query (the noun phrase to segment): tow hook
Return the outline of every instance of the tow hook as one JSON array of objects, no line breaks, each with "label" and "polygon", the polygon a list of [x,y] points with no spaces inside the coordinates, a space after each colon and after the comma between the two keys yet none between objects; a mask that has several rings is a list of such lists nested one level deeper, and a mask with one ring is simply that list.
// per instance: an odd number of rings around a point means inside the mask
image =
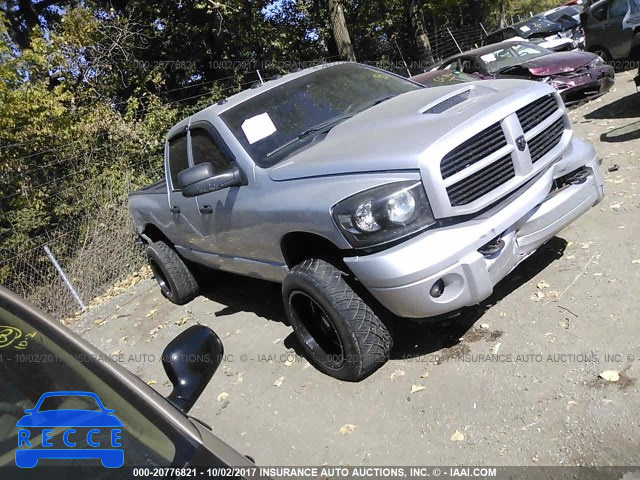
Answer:
[{"label": "tow hook", "polygon": [[505,242],[501,238],[497,237],[495,239],[478,249],[479,253],[486,257],[489,257],[495,255],[501,251],[505,246]]},{"label": "tow hook", "polygon": [[580,184],[584,183],[587,179],[589,175],[589,171],[588,170],[583,168],[576,172],[571,176],[566,179],[566,182],[573,185]]}]

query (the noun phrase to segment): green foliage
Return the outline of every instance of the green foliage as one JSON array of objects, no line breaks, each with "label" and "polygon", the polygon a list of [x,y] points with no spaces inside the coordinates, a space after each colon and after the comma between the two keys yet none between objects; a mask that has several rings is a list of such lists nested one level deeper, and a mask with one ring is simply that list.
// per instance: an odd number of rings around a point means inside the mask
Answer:
[{"label": "green foliage", "polygon": [[[0,250],[36,246],[39,236],[74,221],[105,204],[123,200],[127,192],[155,178],[162,165],[163,135],[175,121],[243,88],[257,80],[257,69],[265,76],[290,70],[292,64],[336,54],[324,0],[184,0],[180,2],[89,0],[85,2],[45,2],[16,1],[0,3]],[[341,0],[358,60],[390,62],[397,56],[396,41],[408,59],[420,57],[409,17],[409,0],[371,1]],[[431,0],[420,2],[427,30],[444,25],[473,25],[480,21],[497,23],[500,0]],[[556,3],[548,0],[505,0],[508,14],[538,11]]]}]

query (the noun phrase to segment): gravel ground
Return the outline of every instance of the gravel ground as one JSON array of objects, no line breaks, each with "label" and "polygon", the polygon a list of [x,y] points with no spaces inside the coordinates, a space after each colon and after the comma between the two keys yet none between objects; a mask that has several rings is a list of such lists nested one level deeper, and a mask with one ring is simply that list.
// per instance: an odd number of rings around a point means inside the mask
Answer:
[{"label": "gravel ground", "polygon": [[[165,395],[171,390],[158,358],[167,342],[196,321],[213,327],[222,338],[226,352],[225,361],[191,413],[213,426],[215,433],[262,465],[473,465],[640,465],[640,389],[637,379],[640,370],[639,305],[637,297],[640,283],[639,206],[640,94],[635,94],[632,71],[618,74],[615,90],[595,101],[572,110],[570,116],[577,134],[595,145],[606,173],[607,198],[518,268],[486,302],[454,321],[416,324],[399,319],[397,344],[392,361],[360,384],[342,383],[320,374],[298,356],[290,328],[284,325],[279,285],[218,273],[209,275],[206,295],[181,308],[162,299],[154,281],[146,280],[81,317],[71,326],[107,353],[118,355],[120,362]],[[619,371],[619,381],[608,382],[598,376],[608,369]]]}]

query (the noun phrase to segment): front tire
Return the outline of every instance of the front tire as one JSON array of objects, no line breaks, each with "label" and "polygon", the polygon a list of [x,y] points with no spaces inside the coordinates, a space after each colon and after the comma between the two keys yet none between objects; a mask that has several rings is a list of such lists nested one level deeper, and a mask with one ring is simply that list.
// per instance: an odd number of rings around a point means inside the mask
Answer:
[{"label": "front tire", "polygon": [[317,259],[309,259],[293,268],[286,276],[283,283],[283,299],[287,315],[296,336],[302,346],[309,361],[320,371],[337,379],[356,382],[364,379],[389,360],[393,342],[391,334],[386,326],[346,281],[344,273],[326,261]]},{"label": "front tire", "polygon": [[161,241],[150,243],[147,248],[147,254],[150,266],[163,295],[171,302],[178,305],[183,305],[190,302],[199,295],[199,288],[195,278],[185,263],[175,251],[168,245]]}]

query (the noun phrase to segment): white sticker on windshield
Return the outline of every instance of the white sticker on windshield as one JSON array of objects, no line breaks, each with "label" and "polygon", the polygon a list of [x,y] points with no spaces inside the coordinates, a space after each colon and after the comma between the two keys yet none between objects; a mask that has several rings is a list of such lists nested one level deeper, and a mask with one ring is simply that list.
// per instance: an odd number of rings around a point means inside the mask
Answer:
[{"label": "white sticker on windshield", "polygon": [[268,137],[277,131],[275,126],[268,113],[265,113],[255,116],[244,121],[241,127],[250,145],[253,144],[263,139]]},{"label": "white sticker on windshield", "polygon": [[526,32],[525,33],[530,31],[531,30],[528,26],[524,25],[526,26],[522,26],[519,28],[522,32]]},{"label": "white sticker on windshield", "polygon": [[482,54],[481,58],[483,61],[489,63],[489,62],[493,62],[497,60],[495,54],[491,53],[483,55]]}]

